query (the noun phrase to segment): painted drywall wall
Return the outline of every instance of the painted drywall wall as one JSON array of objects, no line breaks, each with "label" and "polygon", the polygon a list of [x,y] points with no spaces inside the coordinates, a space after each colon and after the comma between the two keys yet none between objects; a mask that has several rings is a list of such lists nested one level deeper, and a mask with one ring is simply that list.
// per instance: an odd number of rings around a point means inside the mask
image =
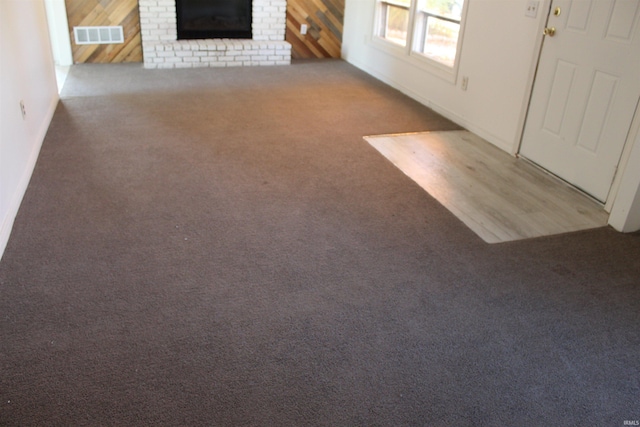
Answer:
[{"label": "painted drywall wall", "polygon": [[[345,28],[343,38],[343,59],[386,82],[465,127],[506,151],[514,153],[519,142],[526,104],[530,92],[536,58],[541,40],[541,31],[545,14],[539,9],[537,18],[526,17],[527,0],[469,0],[457,82],[453,83],[446,81],[386,52],[372,42],[375,2],[371,0],[347,0],[345,14]],[[463,91],[460,84],[462,75],[469,77],[468,89]],[[541,10],[544,2],[540,1]]]},{"label": "painted drywall wall", "polygon": [[[1,0],[0,8],[0,257],[4,251],[16,214],[32,173],[40,148],[54,112],[58,99],[53,60],[49,40],[47,21],[43,0]],[[21,108],[21,100],[26,114],[23,118]]]}]

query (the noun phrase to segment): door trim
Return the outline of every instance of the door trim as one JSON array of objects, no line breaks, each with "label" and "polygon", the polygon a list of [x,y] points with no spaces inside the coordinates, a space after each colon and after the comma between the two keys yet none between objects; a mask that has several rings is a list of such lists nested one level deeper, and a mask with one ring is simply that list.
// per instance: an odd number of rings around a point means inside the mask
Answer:
[{"label": "door trim", "polygon": [[524,135],[524,131],[530,107],[532,96],[541,56],[545,37],[544,38],[543,31],[547,24],[551,11],[552,0],[542,0],[542,5],[539,10],[541,17],[538,22],[537,37],[532,58],[527,86],[527,95],[522,108],[518,125],[519,133],[518,137],[511,151],[511,154],[519,157]]},{"label": "door trim", "polygon": [[640,97],[636,106],[635,113],[623,147],[623,149],[613,181],[604,207],[606,212],[611,213],[614,207],[623,179],[626,170],[629,165],[629,161],[631,157],[631,152],[635,145],[640,133]]}]

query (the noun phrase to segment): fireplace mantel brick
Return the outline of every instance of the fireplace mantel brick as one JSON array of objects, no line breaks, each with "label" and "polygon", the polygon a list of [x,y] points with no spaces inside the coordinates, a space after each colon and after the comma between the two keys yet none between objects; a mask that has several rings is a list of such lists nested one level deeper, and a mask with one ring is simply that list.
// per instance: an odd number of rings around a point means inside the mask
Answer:
[{"label": "fireplace mantel brick", "polygon": [[175,0],[139,0],[140,19],[145,68],[179,68],[247,66],[286,65],[291,63],[291,45],[285,41],[286,23],[286,0],[253,0],[252,25],[253,39],[217,39],[195,40],[177,40],[176,8]]}]

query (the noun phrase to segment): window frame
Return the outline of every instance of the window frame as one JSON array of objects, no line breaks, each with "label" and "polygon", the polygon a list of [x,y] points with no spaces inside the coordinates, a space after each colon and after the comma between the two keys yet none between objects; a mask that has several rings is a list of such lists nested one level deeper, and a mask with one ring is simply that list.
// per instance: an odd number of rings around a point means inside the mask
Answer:
[{"label": "window frame", "polygon": [[409,21],[407,31],[407,39],[405,45],[401,45],[383,37],[384,31],[381,27],[382,9],[386,6],[402,7],[392,0],[375,0],[375,6],[374,21],[372,31],[372,42],[373,46],[399,59],[409,63],[451,83],[456,84],[457,80],[467,15],[468,5],[471,0],[464,0],[460,16],[460,25],[456,47],[456,53],[453,66],[451,67],[424,54],[414,49],[416,36],[415,31],[419,15],[425,14],[457,23],[456,19],[418,10],[418,0],[412,0],[409,9]]},{"label": "window frame", "polygon": [[[389,8],[393,7],[406,10],[408,15],[408,29],[411,25],[411,5],[407,6],[396,1],[390,0],[377,0],[376,23],[376,31],[374,35],[391,44],[403,47],[405,47],[409,44],[410,38],[408,37],[409,33],[407,32],[407,38],[404,45],[400,45],[385,37],[378,35],[382,32],[386,34],[389,12]],[[409,1],[413,4],[413,0]]]}]

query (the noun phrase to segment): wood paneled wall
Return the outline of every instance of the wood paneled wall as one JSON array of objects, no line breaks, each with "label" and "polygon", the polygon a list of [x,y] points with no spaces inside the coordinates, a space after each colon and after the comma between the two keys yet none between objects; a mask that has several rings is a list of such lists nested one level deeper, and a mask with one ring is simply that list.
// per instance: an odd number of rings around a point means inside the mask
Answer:
[{"label": "wood paneled wall", "polygon": [[[65,0],[70,31],[73,59],[75,63],[103,63],[142,62],[142,49],[140,31],[140,24],[138,4],[138,0]],[[124,44],[101,44],[79,45],[75,44],[73,26],[119,26],[123,26]]]},{"label": "wood paneled wall", "polygon": [[[339,58],[341,54],[341,49],[345,4],[345,0],[287,0],[287,20],[286,39],[292,46],[292,58]],[[308,31],[306,35],[300,34],[301,23],[308,25]]]}]

